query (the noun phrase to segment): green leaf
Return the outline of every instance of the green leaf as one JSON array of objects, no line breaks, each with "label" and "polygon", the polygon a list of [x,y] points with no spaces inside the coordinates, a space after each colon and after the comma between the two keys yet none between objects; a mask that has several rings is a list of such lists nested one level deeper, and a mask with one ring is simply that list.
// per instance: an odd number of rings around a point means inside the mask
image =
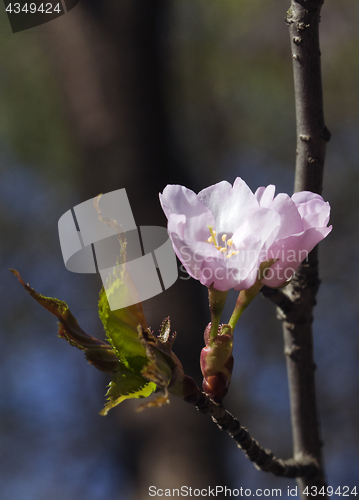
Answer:
[{"label": "green leaf", "polygon": [[31,297],[32,297],[41,305],[51,313],[56,316],[59,320],[58,334],[72,345],[85,352],[86,359],[98,369],[110,373],[114,373],[117,371],[119,364],[116,354],[109,344],[103,342],[87,334],[79,325],[76,319],[71,312],[67,304],[59,299],[47,297],[40,294],[23,281],[18,271],[11,269],[11,271],[18,279],[20,283]]},{"label": "green leaf", "polygon": [[118,358],[125,366],[130,367],[132,361],[128,358],[138,357],[146,358],[146,352],[138,336],[138,326],[147,327],[145,322],[141,304],[138,304],[114,311],[111,311],[104,288],[100,291],[99,310],[99,315],[105,329],[106,335]]},{"label": "green leaf", "polygon": [[148,330],[141,303],[136,304],[120,309],[111,311],[107,297],[113,294],[127,294],[127,288],[132,286],[131,278],[125,273],[118,274],[114,272],[112,282],[106,283],[106,293],[103,287],[100,293],[99,304],[99,315],[104,327],[107,337],[121,364],[119,371],[114,375],[107,393],[108,402],[100,414],[105,416],[110,409],[116,406],[126,399],[147,397],[157,390],[157,380],[143,376],[150,362],[146,349],[138,333]]},{"label": "green leaf", "polygon": [[[148,397],[155,391],[164,391],[156,399],[140,406],[139,410],[153,406],[160,406],[168,402],[168,391],[184,398],[184,375],[182,365],[172,351],[172,347],[175,337],[175,333],[171,333],[169,317],[165,319],[161,327],[159,336],[155,336],[147,326],[141,303],[111,312],[105,291],[100,291],[99,312],[107,337],[111,345],[100,341],[83,331],[69,309],[66,303],[55,298],[46,297],[38,293],[28,285],[26,285],[17,271],[12,270],[27,292],[40,304],[59,319],[59,335],[77,348],[83,350],[88,361],[100,370],[110,373],[112,377],[107,394],[107,402],[100,414],[105,416],[110,409],[127,399]],[[124,283],[120,275],[116,277],[107,289],[107,293],[115,293]],[[131,286],[131,282],[125,282]]]},{"label": "green leaf", "polygon": [[[106,415],[109,410],[126,399],[147,397],[156,390],[156,385],[144,377],[141,373],[149,361],[137,333],[137,319],[143,323],[144,316],[137,313],[141,308],[132,308],[113,312],[109,311],[107,300],[105,295],[101,297],[104,316],[108,316],[106,322],[110,327],[112,337],[119,350],[127,355],[131,354],[129,361],[125,357],[126,365],[118,359],[117,350],[112,348],[109,344],[103,342],[87,334],[81,328],[65,302],[58,299],[44,296],[38,293],[23,281],[19,273],[15,270],[11,270],[28,293],[40,304],[59,319],[58,334],[72,345],[83,351],[87,360],[97,368],[111,374],[112,378],[107,395],[108,401],[101,414]],[[121,342],[132,347],[132,348],[121,348]],[[142,355],[137,355],[138,351]]]},{"label": "green leaf", "polygon": [[148,397],[156,390],[156,386],[154,383],[147,380],[141,375],[134,373],[123,365],[122,364],[117,373],[114,375],[112,380],[109,385],[109,389],[106,395],[108,400],[108,401],[104,408],[100,413],[100,415],[107,416],[108,411],[122,402],[127,399],[140,398]]}]

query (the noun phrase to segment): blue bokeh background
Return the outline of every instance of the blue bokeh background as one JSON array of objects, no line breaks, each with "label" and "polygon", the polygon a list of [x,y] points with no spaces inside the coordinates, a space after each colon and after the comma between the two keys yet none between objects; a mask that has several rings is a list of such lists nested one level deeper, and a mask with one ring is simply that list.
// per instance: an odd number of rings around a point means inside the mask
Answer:
[{"label": "blue bokeh background", "polygon": [[[112,411],[106,419],[99,416],[108,379],[84,362],[81,354],[56,337],[56,321],[25,294],[8,269],[19,269],[25,281],[44,294],[65,300],[88,333],[101,329],[95,306],[101,282],[99,276],[75,275],[64,269],[57,233],[58,218],[82,198],[78,180],[81,161],[78,144],[63,106],[64,97],[56,72],[57,59],[46,43],[47,27],[14,35],[1,14],[0,85],[0,184],[1,234],[0,257],[0,496],[6,500],[78,499],[95,500],[140,499],[126,455],[129,445],[125,423],[130,418],[143,427],[157,417],[125,413],[122,407]],[[295,128],[291,65],[287,30],[282,20],[288,3],[283,1],[264,6],[260,1],[224,1],[221,8],[213,1],[169,2],[169,72],[166,89],[169,118],[177,147],[194,185],[202,187],[226,178],[231,183],[238,174],[254,189],[261,185],[275,184],[278,192],[292,192],[294,174]],[[321,35],[326,122],[333,135],[328,146],[323,197],[331,202],[333,231],[320,246],[320,273],[322,282],[315,311],[314,338],[317,390],[327,480],[332,487],[357,486],[359,454],[358,358],[359,354],[358,316],[359,160],[359,40],[357,32],[358,4],[352,0],[333,1],[323,6]],[[264,446],[273,449],[278,457],[291,455],[291,434],[288,391],[280,325],[272,305],[259,296],[241,318],[236,339],[234,377],[226,405]],[[287,487],[296,484],[258,472],[225,436],[219,436],[226,441],[224,465],[233,488],[281,488],[285,499]],[[81,4],[64,18],[51,23],[71,22]],[[224,315],[229,317],[236,295],[231,294]],[[157,193],[153,192],[153,205],[158,205]]]}]

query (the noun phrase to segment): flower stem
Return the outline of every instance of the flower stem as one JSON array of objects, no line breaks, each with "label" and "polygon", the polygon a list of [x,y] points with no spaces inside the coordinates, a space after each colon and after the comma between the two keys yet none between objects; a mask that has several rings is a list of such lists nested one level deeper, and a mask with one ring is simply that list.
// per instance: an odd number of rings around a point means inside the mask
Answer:
[{"label": "flower stem", "polygon": [[259,292],[263,285],[260,281],[257,281],[250,289],[241,291],[238,296],[234,310],[228,324],[234,329],[241,315],[246,308],[252,301]]},{"label": "flower stem", "polygon": [[260,264],[258,269],[257,278],[255,282],[250,289],[243,290],[240,292],[232,315],[228,324],[232,327],[232,331],[233,331],[241,315],[246,308],[252,301],[263,287],[262,279],[265,278],[268,269],[275,263],[277,259],[268,259]]},{"label": "flower stem", "polygon": [[209,304],[211,316],[211,327],[209,337],[213,338],[217,335],[220,321],[221,315],[223,311],[228,292],[229,291],[222,291],[216,290],[211,285],[208,289],[209,293]]}]

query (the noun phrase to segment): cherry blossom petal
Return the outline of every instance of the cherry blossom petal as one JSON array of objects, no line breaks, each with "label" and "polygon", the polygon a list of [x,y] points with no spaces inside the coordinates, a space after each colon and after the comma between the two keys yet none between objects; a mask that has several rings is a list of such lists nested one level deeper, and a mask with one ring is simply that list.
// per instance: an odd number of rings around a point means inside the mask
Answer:
[{"label": "cherry blossom petal", "polygon": [[302,192],[297,192],[293,194],[291,198],[296,205],[309,202],[311,200],[316,199],[323,200],[321,196],[319,194],[308,191],[300,191]]},{"label": "cherry blossom petal", "polygon": [[228,233],[233,234],[244,222],[246,218],[246,213],[252,208],[258,208],[258,203],[253,193],[247,185],[242,179],[237,178],[232,188],[230,183],[224,181],[204,189],[198,195],[198,197],[214,216],[216,229],[218,233]]},{"label": "cherry blossom petal", "polygon": [[311,228],[299,234],[297,234],[275,241],[268,253],[266,258],[274,258],[279,260],[271,266],[266,278],[261,281],[266,285],[272,287],[278,287],[291,277],[300,264],[307,258],[310,251],[323,239],[331,232],[332,226],[329,227]]},{"label": "cherry blossom petal", "polygon": [[290,235],[299,233],[303,231],[303,224],[302,219],[294,202],[288,195],[284,193],[279,193],[274,199],[270,206],[271,209],[276,211],[280,215],[281,219],[280,229],[277,235],[278,238],[282,238]]},{"label": "cherry blossom petal", "polygon": [[274,198],[275,190],[275,186],[273,185],[269,185],[265,188],[261,187],[256,190],[255,196],[259,203],[261,207],[269,207]]}]

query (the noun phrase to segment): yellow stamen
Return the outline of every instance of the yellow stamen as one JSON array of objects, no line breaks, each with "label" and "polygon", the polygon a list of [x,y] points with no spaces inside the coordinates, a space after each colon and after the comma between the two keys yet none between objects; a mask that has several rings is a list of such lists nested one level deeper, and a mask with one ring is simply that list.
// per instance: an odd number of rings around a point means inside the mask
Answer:
[{"label": "yellow stamen", "polygon": [[216,237],[216,231],[212,228],[214,227],[209,225],[207,226],[209,230],[211,235],[207,240],[207,242],[214,245],[216,249],[220,251],[221,253],[225,254],[226,258],[229,258],[239,253],[239,251],[233,251],[230,253],[228,253],[229,249],[233,244],[233,239],[229,238],[227,242],[227,234],[222,234],[221,239],[225,244],[225,246],[223,247],[217,244]]},{"label": "yellow stamen", "polygon": [[237,250],[238,251],[234,251],[227,255],[227,258],[232,257],[230,256],[236,255],[240,252]]},{"label": "yellow stamen", "polygon": [[213,226],[209,225],[206,227],[208,227],[213,241],[212,241],[217,248],[217,242],[215,236],[216,236],[216,232],[217,231],[213,230]]}]

